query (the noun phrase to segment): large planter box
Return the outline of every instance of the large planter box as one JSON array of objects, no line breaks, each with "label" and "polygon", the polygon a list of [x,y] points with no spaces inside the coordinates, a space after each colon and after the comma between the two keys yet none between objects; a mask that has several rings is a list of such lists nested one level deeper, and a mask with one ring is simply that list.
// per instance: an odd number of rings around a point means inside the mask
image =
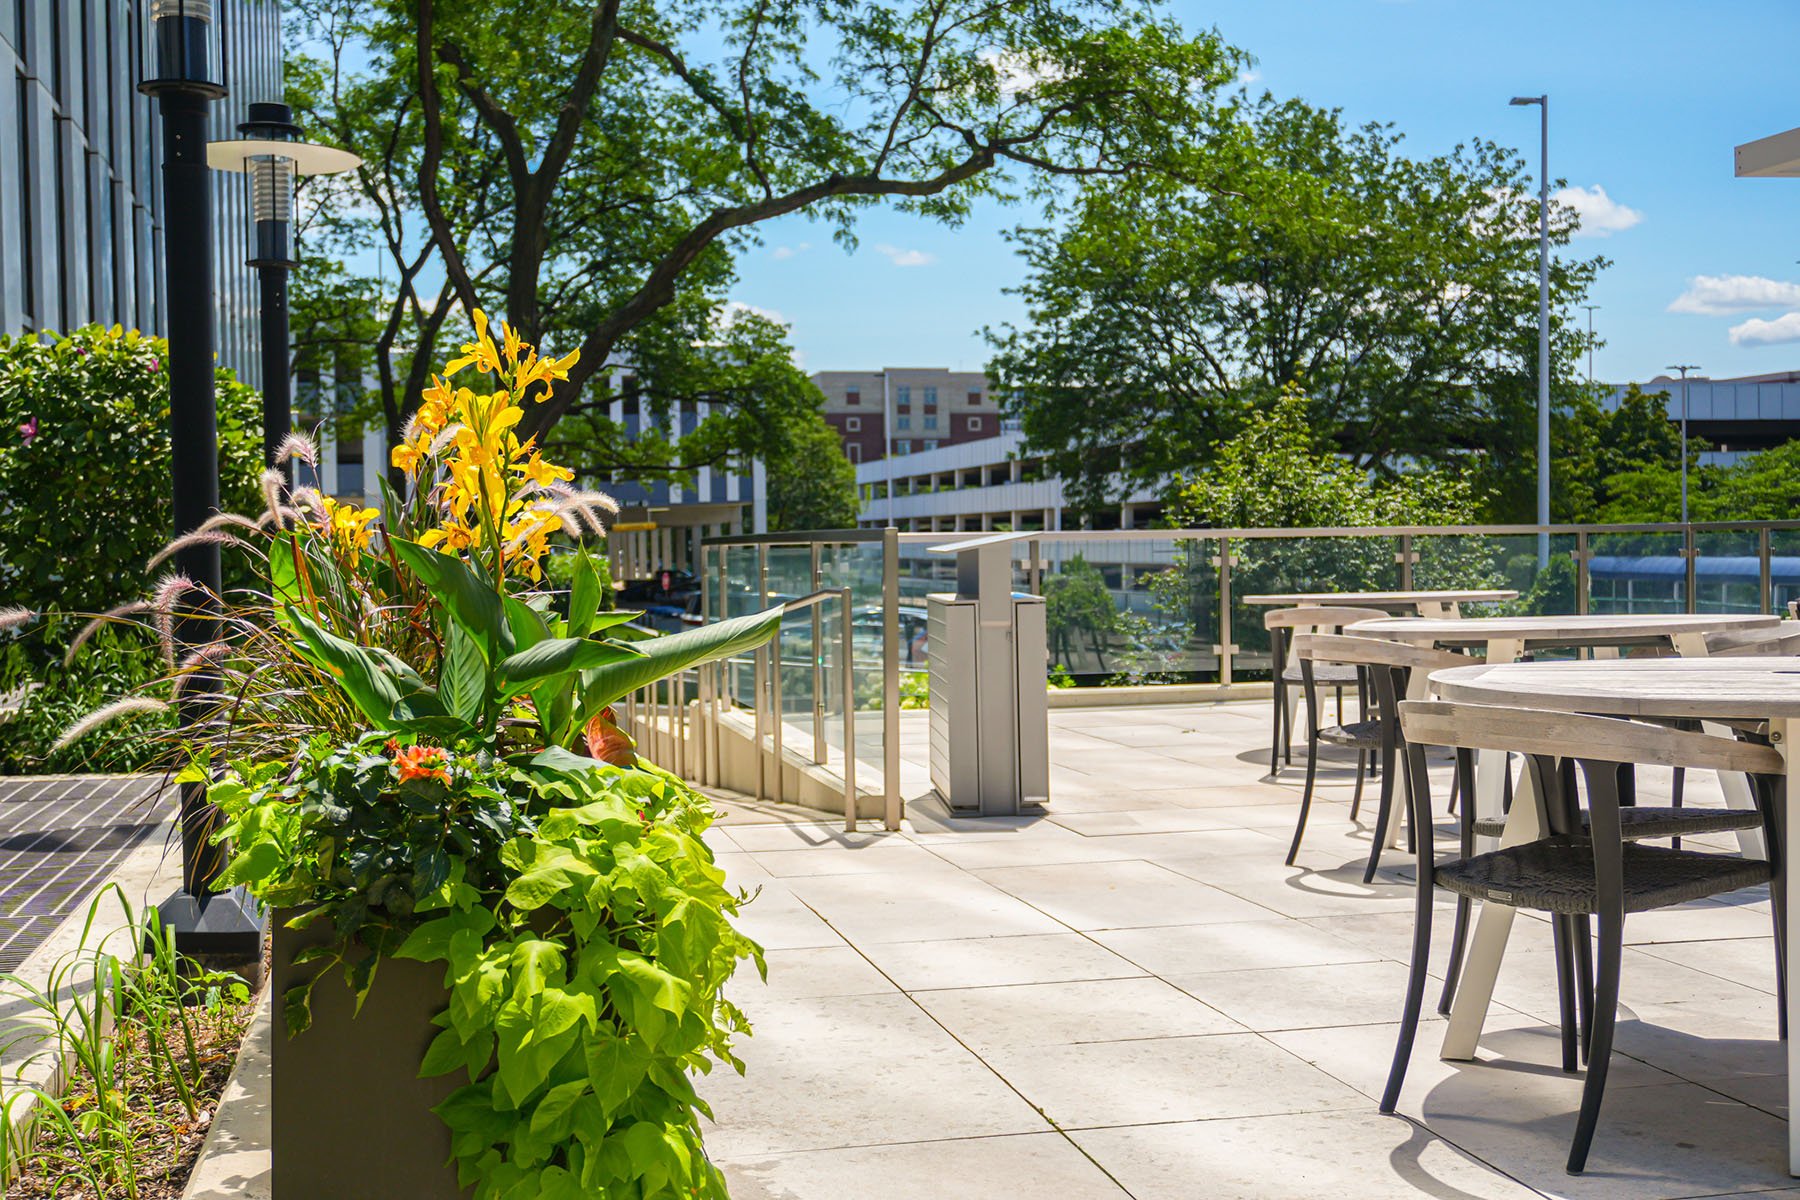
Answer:
[{"label": "large planter box", "polygon": [[312,1027],[295,1038],[287,1036],[280,999],[287,989],[319,970],[320,964],[292,965],[302,948],[329,940],[329,921],[321,920],[308,930],[292,931],[284,926],[299,910],[275,912],[272,953],[275,1023],[272,1054],[273,1200],[455,1200],[470,1194],[457,1186],[455,1169],[449,1165],[450,1133],[431,1109],[467,1080],[461,1072],[424,1080],[417,1078],[418,1065],[438,1029],[430,1020],[448,1004],[442,964],[384,959],[360,1014],[352,1017],[353,997],[340,966],[331,968],[312,993]]}]

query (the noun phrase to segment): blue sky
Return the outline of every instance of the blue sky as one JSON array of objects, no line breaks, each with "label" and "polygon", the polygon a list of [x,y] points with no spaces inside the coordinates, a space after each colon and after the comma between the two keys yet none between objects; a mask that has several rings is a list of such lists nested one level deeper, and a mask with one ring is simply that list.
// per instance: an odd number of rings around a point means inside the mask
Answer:
[{"label": "blue sky", "polygon": [[[1800,42],[1800,0],[1312,0],[1181,0],[1168,6],[1189,28],[1213,27],[1257,59],[1252,86],[1342,109],[1352,121],[1391,120],[1417,153],[1439,152],[1478,135],[1525,149],[1536,173],[1537,110],[1508,107],[1510,95],[1550,93],[1552,175],[1581,190],[1608,236],[1581,239],[1573,249],[1614,259],[1593,290],[1596,329],[1608,342],[1595,356],[1595,373],[1606,380],[1648,379],[1673,362],[1697,363],[1713,377],[1800,368],[1800,180],[1739,180],[1732,175],[1734,145],[1800,125],[1800,97],[1792,51]],[[1020,265],[1000,233],[1031,213],[995,206],[954,230],[890,212],[870,212],[859,225],[860,249],[849,255],[831,241],[826,228],[796,217],[766,227],[766,245],[743,255],[735,300],[781,314],[807,370],[918,366],[980,370],[988,354],[980,329],[1018,318],[1021,306],[1004,289],[1020,281]]]}]

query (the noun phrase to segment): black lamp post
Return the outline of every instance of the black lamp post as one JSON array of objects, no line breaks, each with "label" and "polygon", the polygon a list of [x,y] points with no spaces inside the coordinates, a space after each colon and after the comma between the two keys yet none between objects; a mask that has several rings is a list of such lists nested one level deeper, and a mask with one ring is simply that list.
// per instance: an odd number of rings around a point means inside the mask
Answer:
[{"label": "black lamp post", "polygon": [[292,429],[289,316],[287,293],[288,273],[297,263],[293,253],[291,222],[295,179],[301,176],[337,173],[355,168],[363,160],[347,151],[305,143],[287,105],[279,103],[251,103],[248,120],[238,126],[242,139],[212,143],[207,158],[213,168],[245,174],[247,207],[253,222],[253,253],[246,263],[258,270],[261,306],[263,421],[266,463],[286,471],[288,464],[275,462],[277,447]]},{"label": "black lamp post", "polygon": [[[140,82],[139,90],[159,100],[164,146],[164,244],[174,536],[192,532],[217,511],[219,495],[214,369],[213,235],[207,157],[207,128],[210,104],[226,94],[221,43],[212,0],[153,0],[151,7],[156,50],[155,77]],[[189,783],[181,788],[182,886],[157,908],[185,952],[251,960],[261,953],[262,918],[255,904],[241,889],[217,893],[213,887],[224,866],[224,849],[209,842],[219,814],[206,801],[205,786]],[[176,627],[177,644],[195,646],[212,640],[216,615],[211,608],[222,588],[219,546],[200,543],[176,553],[174,565],[197,585]],[[195,687],[201,709],[207,702],[204,687]]]}]

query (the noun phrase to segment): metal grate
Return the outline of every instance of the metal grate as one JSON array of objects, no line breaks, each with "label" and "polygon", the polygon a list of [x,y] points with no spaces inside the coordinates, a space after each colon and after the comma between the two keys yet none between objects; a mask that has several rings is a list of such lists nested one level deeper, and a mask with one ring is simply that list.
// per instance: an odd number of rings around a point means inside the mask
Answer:
[{"label": "metal grate", "polygon": [[85,903],[121,860],[160,823],[162,812],[154,802],[164,781],[154,776],[108,777],[0,778],[0,971],[14,971],[69,915]]}]

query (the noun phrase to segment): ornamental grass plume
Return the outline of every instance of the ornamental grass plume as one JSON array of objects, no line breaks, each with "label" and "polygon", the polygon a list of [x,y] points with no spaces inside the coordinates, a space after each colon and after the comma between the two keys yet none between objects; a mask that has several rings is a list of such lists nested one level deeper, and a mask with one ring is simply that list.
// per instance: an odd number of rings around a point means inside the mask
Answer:
[{"label": "ornamental grass plume", "polygon": [[232,534],[219,529],[198,529],[172,540],[159,550],[146,564],[146,570],[154,570],[174,555],[186,549],[204,545],[247,547],[248,543]]},{"label": "ornamental grass plume", "polygon": [[196,587],[192,579],[180,571],[170,571],[160,578],[152,591],[149,603],[155,630],[166,661],[173,668],[177,659],[174,637],[174,618],[176,606],[185,595]]},{"label": "ornamental grass plume", "polygon": [[298,432],[290,432],[277,446],[274,456],[275,462],[284,462],[292,458],[297,459],[316,470],[318,466],[319,457],[317,445],[310,437]]},{"label": "ornamental grass plume", "polygon": [[28,623],[37,615],[34,611],[23,606],[14,606],[0,608],[0,631],[6,631],[19,628]]},{"label": "ornamental grass plume", "polygon": [[110,624],[122,622],[125,618],[151,610],[151,602],[139,599],[118,605],[97,616],[85,624],[78,632],[65,653],[62,664],[66,668],[72,665],[83,646],[104,627]]},{"label": "ornamental grass plume", "polygon": [[58,752],[65,749],[91,732],[122,717],[139,713],[158,713],[170,711],[170,704],[147,696],[132,696],[115,701],[89,713],[68,727],[51,746],[52,752]]}]

